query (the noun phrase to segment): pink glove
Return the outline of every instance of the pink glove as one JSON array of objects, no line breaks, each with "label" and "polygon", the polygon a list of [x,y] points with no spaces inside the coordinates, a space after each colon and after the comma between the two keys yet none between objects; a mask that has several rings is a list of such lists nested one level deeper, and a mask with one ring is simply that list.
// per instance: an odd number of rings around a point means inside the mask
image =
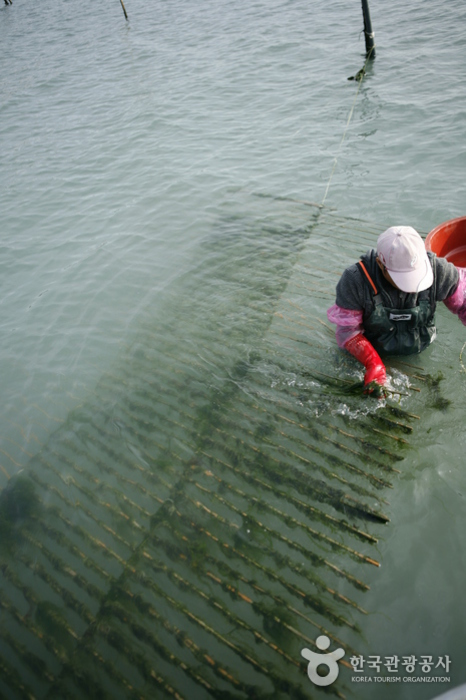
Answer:
[{"label": "pink glove", "polygon": [[364,381],[365,386],[374,381],[383,386],[386,381],[386,372],[385,367],[380,357],[372,345],[362,333],[360,333],[345,343],[344,348],[366,367],[366,371]]}]

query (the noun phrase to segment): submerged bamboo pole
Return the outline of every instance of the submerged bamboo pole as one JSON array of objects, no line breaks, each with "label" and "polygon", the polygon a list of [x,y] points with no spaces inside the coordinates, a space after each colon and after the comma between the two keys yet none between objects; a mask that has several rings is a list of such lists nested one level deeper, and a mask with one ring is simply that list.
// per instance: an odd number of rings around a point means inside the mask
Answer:
[{"label": "submerged bamboo pole", "polygon": [[30,674],[43,683],[53,683],[55,679],[54,676],[42,659],[37,654],[33,652],[20,642],[16,635],[10,634],[6,629],[2,629],[2,642],[5,642],[27,668]]}]

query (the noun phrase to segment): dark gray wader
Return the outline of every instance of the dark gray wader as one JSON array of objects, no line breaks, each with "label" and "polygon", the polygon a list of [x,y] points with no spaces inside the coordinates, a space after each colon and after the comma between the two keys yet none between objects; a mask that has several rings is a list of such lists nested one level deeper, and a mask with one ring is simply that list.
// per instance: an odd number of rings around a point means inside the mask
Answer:
[{"label": "dark gray wader", "polygon": [[364,256],[358,267],[370,291],[373,307],[372,313],[363,320],[365,335],[380,355],[407,355],[420,353],[436,338],[436,330],[434,318],[436,306],[435,295],[435,265],[431,265],[434,272],[434,280],[431,287],[417,295],[417,305],[411,308],[398,309],[385,306],[382,293],[378,291],[374,283],[375,273],[374,265],[377,265],[374,254],[369,257]]}]

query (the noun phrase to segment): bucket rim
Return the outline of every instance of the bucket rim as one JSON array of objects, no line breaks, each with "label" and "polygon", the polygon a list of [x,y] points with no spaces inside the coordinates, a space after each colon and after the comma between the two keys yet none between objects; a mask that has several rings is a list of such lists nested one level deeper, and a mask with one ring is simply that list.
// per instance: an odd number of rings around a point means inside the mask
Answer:
[{"label": "bucket rim", "polygon": [[425,246],[427,250],[431,250],[430,244],[432,240],[439,231],[445,227],[455,225],[460,222],[466,222],[466,216],[459,216],[461,217],[456,217],[443,222],[439,224],[430,231],[427,236],[425,240]]}]

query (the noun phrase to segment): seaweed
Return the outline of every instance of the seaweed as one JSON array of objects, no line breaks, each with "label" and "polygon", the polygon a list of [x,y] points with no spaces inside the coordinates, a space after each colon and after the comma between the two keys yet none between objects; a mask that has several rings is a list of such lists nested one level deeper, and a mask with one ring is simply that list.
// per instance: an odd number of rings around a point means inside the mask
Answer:
[{"label": "seaweed", "polygon": [[452,402],[441,394],[440,382],[444,380],[444,374],[440,371],[433,375],[427,374],[425,378],[430,395],[427,405],[431,408],[442,411],[446,411]]},{"label": "seaweed", "polygon": [[36,488],[30,478],[21,473],[11,479],[6,487],[0,494],[0,550],[11,553],[22,539],[21,531],[23,527],[29,527],[33,521],[40,513],[42,505],[37,494]]},{"label": "seaweed", "polygon": [[70,633],[70,626],[65,617],[61,608],[51,602],[41,600],[37,602],[35,610],[35,623],[42,633],[53,639],[55,644],[58,643],[67,653],[71,652],[75,644],[75,639]]}]

